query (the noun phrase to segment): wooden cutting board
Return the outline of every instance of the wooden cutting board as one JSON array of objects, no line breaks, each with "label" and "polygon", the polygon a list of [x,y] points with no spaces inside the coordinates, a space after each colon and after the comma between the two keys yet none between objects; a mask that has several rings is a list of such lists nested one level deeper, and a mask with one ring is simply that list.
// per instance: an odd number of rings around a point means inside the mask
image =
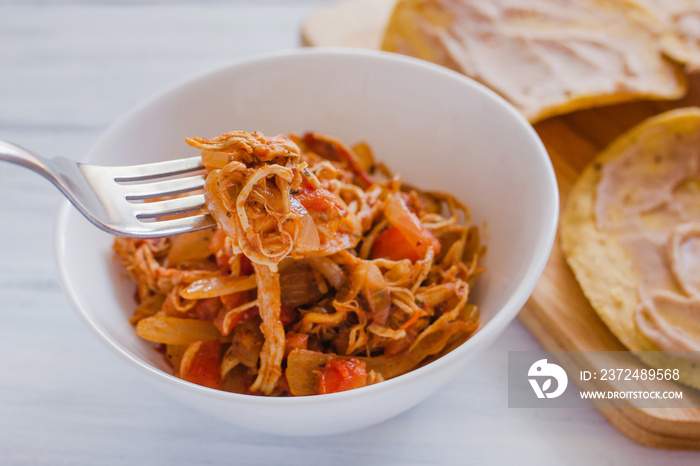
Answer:
[{"label": "wooden cutting board", "polygon": [[[535,127],[550,155],[557,176],[562,206],[566,203],[568,194],[578,175],[593,158],[618,135],[652,115],[681,106],[700,105],[700,75],[689,77],[690,92],[683,100],[672,102],[641,101],[581,111],[539,122]],[[584,296],[561,252],[557,238],[544,273],[530,299],[519,315],[520,319],[548,351],[616,351],[625,349],[601,321]],[[302,39],[307,46],[343,46],[379,49],[384,27],[397,0],[344,0],[314,11],[302,25]],[[623,434],[639,443],[660,448],[685,449],[700,449],[700,392],[692,391],[690,396],[678,403],[676,408],[647,408],[601,409],[601,413]]]}]

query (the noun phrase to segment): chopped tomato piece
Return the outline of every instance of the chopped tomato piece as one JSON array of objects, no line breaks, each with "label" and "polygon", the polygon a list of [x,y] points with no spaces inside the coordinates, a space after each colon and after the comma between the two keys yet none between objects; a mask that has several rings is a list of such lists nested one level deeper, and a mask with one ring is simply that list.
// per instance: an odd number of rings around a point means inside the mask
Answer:
[{"label": "chopped tomato piece", "polygon": [[398,227],[391,227],[386,230],[377,236],[374,243],[371,254],[373,259],[381,258],[396,261],[404,259],[409,259],[412,263],[420,260],[425,254],[421,255],[421,250],[420,245],[414,245],[403,235]]},{"label": "chopped tomato piece", "polygon": [[392,226],[398,228],[401,234],[405,239],[417,253],[420,258],[425,257],[429,247],[433,248],[435,254],[439,253],[441,248],[441,244],[429,230],[427,230],[416,215],[410,211],[400,194],[393,194],[388,197],[384,212]]},{"label": "chopped tomato piece", "polygon": [[226,235],[223,231],[217,229],[213,236],[209,246],[211,253],[214,254],[217,263],[222,273],[229,273],[230,269],[229,262],[230,256],[224,252],[224,250]]},{"label": "chopped tomato piece", "polygon": [[297,320],[299,313],[295,310],[283,304],[282,303],[280,311],[280,321],[282,322],[283,326],[287,326],[293,323]]},{"label": "chopped tomato piece", "polygon": [[244,255],[242,255],[240,260],[241,268],[240,274],[243,275],[247,275],[245,276],[251,275],[254,273],[254,269],[252,265],[252,263],[248,257]]},{"label": "chopped tomato piece", "polygon": [[293,195],[308,212],[339,212],[341,216],[345,216],[346,212],[343,206],[338,202],[338,198],[324,188],[320,188],[312,189],[305,189]]},{"label": "chopped tomato piece", "polygon": [[319,376],[319,393],[322,394],[334,393],[362,387],[367,384],[367,375],[365,362],[355,359],[343,359],[333,358],[324,367]]},{"label": "chopped tomato piece", "polygon": [[226,295],[223,295],[219,297],[220,300],[226,309],[226,310],[230,310],[240,306],[248,302],[248,296],[247,292],[237,292]]},{"label": "chopped tomato piece", "polygon": [[221,343],[217,340],[205,341],[191,343],[183,356],[180,369],[180,377],[184,380],[211,388],[221,389],[220,367],[221,359]]},{"label": "chopped tomato piece", "polygon": [[[405,234],[406,229],[398,226],[392,226],[378,235],[372,249],[372,258],[382,258],[396,261],[404,259],[409,259],[412,263],[424,258],[429,246],[433,246],[435,254],[440,251],[440,242],[426,229],[421,227],[420,235],[412,235],[412,240],[408,238]],[[416,224],[420,223],[416,220]]]},{"label": "chopped tomato piece", "polygon": [[285,340],[285,355],[288,355],[292,350],[297,349],[308,349],[308,334],[300,333],[290,331],[286,333]]},{"label": "chopped tomato piece", "polygon": [[219,272],[221,276],[230,275],[231,270],[230,267],[230,256],[226,255],[223,251],[221,253],[216,255],[215,259],[218,267],[219,267]]},{"label": "chopped tomato piece", "polygon": [[219,298],[206,298],[198,300],[193,310],[196,318],[200,320],[204,320],[213,321],[218,314],[222,304]]},{"label": "chopped tomato piece", "polygon": [[279,390],[284,393],[289,394],[290,394],[290,388],[286,377],[286,373],[283,373],[281,377],[278,380],[277,384],[276,389]]}]

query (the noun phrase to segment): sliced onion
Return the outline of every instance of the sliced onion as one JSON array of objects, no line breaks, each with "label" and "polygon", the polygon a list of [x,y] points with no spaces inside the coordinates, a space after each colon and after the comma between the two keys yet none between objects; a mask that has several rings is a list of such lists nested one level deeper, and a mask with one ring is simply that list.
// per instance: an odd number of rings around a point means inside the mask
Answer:
[{"label": "sliced onion", "polygon": [[167,344],[166,347],[166,354],[168,362],[175,372],[179,373],[179,369],[181,364],[182,359],[189,345],[177,345]]},{"label": "sliced onion", "polygon": [[416,299],[424,303],[427,307],[434,308],[439,304],[455,297],[457,289],[454,283],[444,283],[446,284],[432,285],[415,294]]},{"label": "sliced onion", "polygon": [[175,236],[171,239],[171,247],[168,252],[167,259],[167,264],[178,264],[183,262],[201,260],[208,258],[212,254],[209,249],[209,245],[214,234],[212,230],[203,230]]},{"label": "sliced onion", "polygon": [[451,341],[457,337],[465,339],[474,329],[473,325],[467,322],[459,321],[448,323],[448,324],[427,336],[420,343],[410,350],[390,356],[364,357],[358,357],[358,359],[365,361],[368,369],[381,373],[385,379],[389,379],[410,371],[420,364],[426,358],[440,353],[447,345]]},{"label": "sliced onion", "polygon": [[342,287],[345,282],[346,278],[344,271],[339,265],[326,257],[321,258],[310,258],[306,262],[323,275],[324,278],[330,283],[332,287],[338,290]]},{"label": "sliced onion", "polygon": [[147,340],[158,343],[162,343],[170,345],[186,345],[198,341],[218,340],[221,336],[219,331],[213,323],[206,321],[173,317],[161,315],[145,318],[138,322],[135,330],[138,335]]},{"label": "sliced onion", "polygon": [[217,297],[230,294],[254,289],[257,287],[256,283],[255,276],[219,276],[195,281],[186,288],[181,291],[180,295],[186,299],[199,299]]},{"label": "sliced onion", "polygon": [[292,394],[296,396],[315,395],[319,392],[319,374],[323,368],[333,357],[332,355],[303,349],[294,349],[290,353],[287,359],[287,367],[285,374]]},{"label": "sliced onion", "polygon": [[[259,182],[251,192],[251,199],[259,198],[264,206],[268,213],[274,217],[280,217],[289,211],[289,206],[285,206],[285,199],[282,195],[279,188],[272,183],[271,184],[269,179],[262,180],[264,181]],[[286,181],[279,179],[281,183]]]},{"label": "sliced onion", "polygon": [[308,212],[304,207],[294,196],[290,196],[290,209],[298,216],[297,227],[297,232],[295,244],[295,250],[300,253],[315,251],[320,248],[320,239],[318,230],[312,218]]},{"label": "sliced onion", "polygon": [[207,208],[209,212],[226,235],[232,238],[238,238],[239,229],[236,222],[231,214],[227,209],[218,186],[223,180],[223,175],[221,170],[213,170],[206,178],[204,189],[204,195]]},{"label": "sliced onion", "polygon": [[424,255],[429,246],[433,246],[435,253],[438,253],[440,249],[440,243],[422,224],[418,218],[410,211],[399,193],[394,193],[388,197],[384,212],[390,223],[401,231],[402,235]]},{"label": "sliced onion", "polygon": [[365,280],[364,291],[364,295],[372,311],[373,319],[373,323],[384,326],[388,320],[391,303],[391,297],[385,280],[379,268],[374,263],[368,263],[368,266]]}]

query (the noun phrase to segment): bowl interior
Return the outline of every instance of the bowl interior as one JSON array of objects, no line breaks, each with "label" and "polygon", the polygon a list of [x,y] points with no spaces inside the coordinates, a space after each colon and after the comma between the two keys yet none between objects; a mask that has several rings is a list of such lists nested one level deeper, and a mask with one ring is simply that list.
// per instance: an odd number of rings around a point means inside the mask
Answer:
[{"label": "bowl interior", "polygon": [[[197,155],[198,151],[185,145],[185,136],[213,136],[233,130],[261,131],[269,135],[312,130],[329,134],[349,143],[367,141],[377,157],[407,182],[422,188],[453,193],[471,208],[473,223],[481,227],[488,250],[483,262],[487,272],[479,279],[472,301],[479,303],[485,327],[479,332],[495,337],[515,315],[531,292],[545,264],[553,239],[558,208],[556,184],[548,157],[532,128],[495,94],[457,74],[416,60],[376,53],[309,51],[274,56],[227,67],[180,85],[135,110],[108,131],[88,156],[90,163],[110,165],[132,164]],[[134,308],[133,287],[113,260],[111,249],[112,238],[89,224],[73,208],[63,210],[58,226],[57,246],[60,269],[69,294],[90,325],[115,346],[144,363],[167,370],[161,357],[149,344],[137,338],[128,320]]]}]

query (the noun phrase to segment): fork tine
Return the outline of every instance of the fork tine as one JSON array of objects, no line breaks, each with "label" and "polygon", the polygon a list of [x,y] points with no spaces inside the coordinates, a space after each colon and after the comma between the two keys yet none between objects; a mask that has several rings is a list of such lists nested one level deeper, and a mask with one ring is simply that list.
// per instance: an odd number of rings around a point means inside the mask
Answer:
[{"label": "fork tine", "polygon": [[182,232],[199,230],[213,227],[217,224],[209,214],[202,214],[200,215],[187,217],[176,219],[166,220],[155,222],[153,223],[161,229],[167,228],[170,231],[177,231]]},{"label": "fork tine", "polygon": [[156,238],[202,230],[214,227],[216,223],[209,214],[201,214],[200,215],[190,216],[181,218],[144,223],[139,223],[138,227],[130,229],[130,232],[121,232],[125,236],[139,238]]},{"label": "fork tine", "polygon": [[146,203],[133,204],[133,210],[137,219],[143,219],[163,217],[192,211],[203,207],[205,203],[204,195],[197,195]]},{"label": "fork tine", "polygon": [[118,182],[141,181],[187,173],[199,170],[203,168],[202,160],[200,156],[195,157],[138,165],[109,167],[110,173],[114,174],[114,181]]},{"label": "fork tine", "polygon": [[127,200],[139,200],[176,195],[203,188],[205,181],[205,177],[201,175],[162,181],[158,181],[149,183],[129,185],[123,187]]}]

